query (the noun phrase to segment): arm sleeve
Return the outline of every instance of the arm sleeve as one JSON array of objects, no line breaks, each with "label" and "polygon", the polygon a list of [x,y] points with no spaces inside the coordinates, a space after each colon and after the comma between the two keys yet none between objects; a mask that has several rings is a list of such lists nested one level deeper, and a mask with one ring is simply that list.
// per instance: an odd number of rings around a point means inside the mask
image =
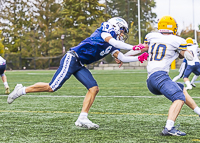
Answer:
[{"label": "arm sleeve", "polygon": [[126,56],[120,52],[118,55],[118,59],[122,61],[123,62],[132,62],[139,61],[138,58],[138,56]]},{"label": "arm sleeve", "polygon": [[[132,50],[133,46],[129,44],[127,44],[121,41],[119,41],[113,38],[111,38],[109,41],[109,45],[110,44],[116,48],[121,49],[128,50]],[[105,38],[111,36],[112,37],[111,34],[106,32],[103,32],[102,31],[101,36],[104,40],[105,42]]]},{"label": "arm sleeve", "polygon": [[112,37],[109,41],[109,45],[110,44],[115,47],[119,49],[130,50],[132,50],[133,46],[129,44],[127,44],[121,41],[116,40],[113,38]]},{"label": "arm sleeve", "polygon": [[140,51],[142,50],[137,50],[133,51],[135,50],[131,50],[124,54],[126,56],[131,56],[136,55],[142,52]]}]

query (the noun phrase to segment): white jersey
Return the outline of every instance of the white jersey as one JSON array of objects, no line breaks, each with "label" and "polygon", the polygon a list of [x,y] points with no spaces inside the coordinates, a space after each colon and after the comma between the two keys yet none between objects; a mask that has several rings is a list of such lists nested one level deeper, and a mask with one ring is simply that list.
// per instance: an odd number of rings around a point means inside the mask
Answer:
[{"label": "white jersey", "polygon": [[148,73],[148,77],[153,73],[157,71],[164,71],[169,72],[169,69],[172,62],[174,60],[178,57],[179,53],[181,50],[185,50],[187,49],[187,45],[186,40],[180,37],[173,35],[164,35],[160,33],[150,33],[146,35],[145,40],[144,42],[148,42],[149,47],[148,51],[149,55],[147,69]]},{"label": "white jersey", "polygon": [[188,47],[187,45],[187,50],[191,51],[193,53],[194,57],[192,61],[187,60],[187,64],[190,65],[195,65],[195,62],[199,62],[198,53],[198,45],[189,45]]},{"label": "white jersey", "polygon": [[2,65],[6,63],[6,60],[0,56],[0,65]]}]

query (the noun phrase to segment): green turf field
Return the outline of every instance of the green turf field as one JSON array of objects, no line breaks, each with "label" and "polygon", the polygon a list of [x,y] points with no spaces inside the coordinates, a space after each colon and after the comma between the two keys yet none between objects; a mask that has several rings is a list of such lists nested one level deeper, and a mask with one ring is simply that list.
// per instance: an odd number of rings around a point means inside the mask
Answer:
[{"label": "green turf field", "polygon": [[[1,122],[0,131],[0,142],[5,142],[48,143],[75,143],[79,142],[86,143],[108,143],[113,142],[126,143],[128,142],[133,143],[166,142],[181,143],[200,142],[200,118],[190,109],[185,104],[175,124],[179,124],[181,125],[179,129],[187,133],[187,135],[183,137],[169,136],[161,136],[160,134],[166,122],[168,110],[171,104],[172,103],[162,96],[157,96],[150,93],[146,86],[146,79],[147,75],[146,70],[121,70],[119,71],[91,71],[93,74],[99,85],[100,91],[96,98],[94,103],[89,112],[89,119],[101,127],[97,130],[89,130],[76,127],[74,123],[78,117],[82,107],[84,96],[87,91],[84,86],[79,83],[73,76],[65,83],[61,89],[53,93],[32,93],[21,97],[14,101],[11,105],[7,104],[7,97],[4,93],[4,89],[3,82],[0,88],[0,107]],[[21,83],[25,86],[28,86],[37,82],[49,82],[51,79],[55,71],[7,71],[6,74],[10,88],[12,91],[17,83]],[[200,78],[197,79],[196,87],[189,91],[188,92],[200,107]],[[169,72],[172,78],[178,74],[178,70],[173,70]],[[181,78],[179,81],[184,82]]]}]

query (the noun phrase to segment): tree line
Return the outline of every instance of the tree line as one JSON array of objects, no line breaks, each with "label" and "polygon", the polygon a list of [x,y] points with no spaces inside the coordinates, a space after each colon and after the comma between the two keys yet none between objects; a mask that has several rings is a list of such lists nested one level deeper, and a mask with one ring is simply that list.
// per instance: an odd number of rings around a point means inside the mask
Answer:
[{"label": "tree line", "polygon": [[[130,39],[129,43],[137,43],[137,0],[132,0],[131,2],[127,1],[115,0],[111,0],[101,4],[98,0],[64,0],[61,2],[53,0],[16,0],[14,1],[4,0],[4,5],[2,6],[0,15],[1,19],[0,23],[1,31],[1,39],[3,39],[4,53],[17,52],[22,54],[22,56],[27,57],[54,56],[59,54],[63,51],[61,35],[64,35],[63,43],[66,48],[66,52],[70,47],[76,46],[79,42],[83,40],[91,34],[102,22],[107,20],[112,17],[119,16],[123,18],[128,21],[130,28],[130,33],[129,35]],[[151,0],[141,0],[141,14],[142,12],[141,18],[143,33],[149,32],[151,29],[148,30],[155,18],[156,14],[151,12],[151,8],[155,7],[155,2]]]},{"label": "tree line", "polygon": [[[1,0],[0,15],[1,19],[0,20],[0,54],[18,53],[22,58],[31,57],[52,57],[57,56],[63,53],[63,45],[66,51],[70,48],[77,45],[88,36],[105,21],[112,17],[118,16],[124,18],[128,22],[129,28],[129,39],[127,42],[131,44],[138,44],[138,9],[137,0],[107,0],[103,3],[100,3],[99,0],[56,0],[16,0],[12,1],[8,0]],[[144,36],[149,32],[155,29],[153,25],[156,21],[156,14],[151,11],[156,5],[155,0],[140,0],[141,8],[140,7],[141,19],[141,29],[142,41],[144,40]],[[62,34],[64,39],[60,39]]]}]

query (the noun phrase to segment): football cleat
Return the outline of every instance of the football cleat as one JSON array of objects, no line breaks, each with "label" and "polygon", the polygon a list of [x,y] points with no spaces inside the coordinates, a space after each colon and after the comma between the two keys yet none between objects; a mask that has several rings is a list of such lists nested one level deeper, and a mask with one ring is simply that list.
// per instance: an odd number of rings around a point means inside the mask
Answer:
[{"label": "football cleat", "polygon": [[195,87],[197,86],[193,83],[190,84],[194,87]]},{"label": "football cleat", "polygon": [[86,117],[79,117],[75,123],[76,126],[85,128],[90,129],[98,129],[99,127],[99,125],[93,123]]},{"label": "football cleat", "polygon": [[9,94],[10,92],[10,91],[8,86],[5,90],[5,94]]},{"label": "football cleat", "polygon": [[167,136],[171,135],[174,136],[184,136],[187,134],[176,129],[176,127],[172,127],[172,128],[173,129],[169,130],[166,128],[164,128],[163,132],[162,130],[162,135]]},{"label": "football cleat", "polygon": [[11,104],[14,100],[22,95],[22,91],[23,85],[21,84],[17,84],[15,87],[15,88],[8,96],[7,100],[8,104]]},{"label": "football cleat", "polygon": [[191,90],[192,88],[191,84],[190,86],[188,86],[187,85],[186,90]]}]

